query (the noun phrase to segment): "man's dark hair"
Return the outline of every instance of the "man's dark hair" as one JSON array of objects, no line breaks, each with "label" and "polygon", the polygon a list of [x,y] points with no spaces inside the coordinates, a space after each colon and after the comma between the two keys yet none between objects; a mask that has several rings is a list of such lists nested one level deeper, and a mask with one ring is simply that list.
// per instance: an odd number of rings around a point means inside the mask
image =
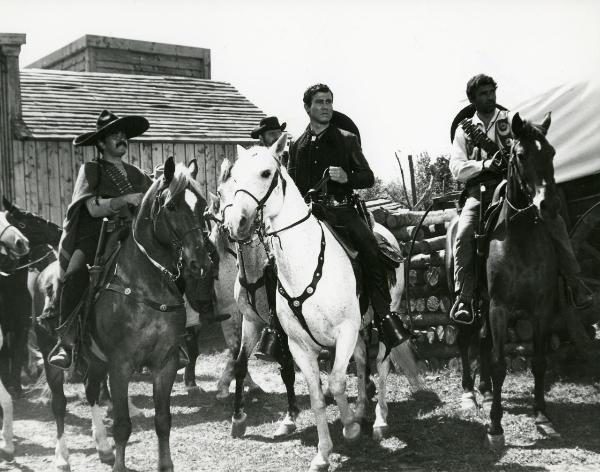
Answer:
[{"label": "man's dark hair", "polygon": [[327,93],[327,92],[331,93],[333,99],[333,93],[328,86],[324,84],[319,83],[314,85],[313,85],[306,89],[303,96],[303,100],[304,104],[310,106],[313,98],[317,93],[322,92]]},{"label": "man's dark hair", "polygon": [[467,83],[466,92],[467,97],[471,102],[475,97],[475,93],[478,87],[486,85],[491,85],[497,88],[497,85],[493,78],[484,74],[478,74],[470,79]]}]

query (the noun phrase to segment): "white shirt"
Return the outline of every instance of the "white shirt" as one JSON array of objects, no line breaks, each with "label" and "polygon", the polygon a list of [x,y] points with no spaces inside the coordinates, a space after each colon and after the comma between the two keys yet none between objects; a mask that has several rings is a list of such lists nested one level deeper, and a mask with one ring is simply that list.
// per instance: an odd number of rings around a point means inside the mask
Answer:
[{"label": "white shirt", "polygon": [[[449,164],[450,170],[454,178],[459,181],[465,183],[472,178],[477,176],[482,171],[483,160],[487,158],[486,152],[480,148],[476,148],[477,152],[473,154],[474,145],[466,135],[463,128],[459,126],[456,131]],[[477,113],[471,119],[472,123],[480,128],[490,139],[498,144],[501,148],[507,145],[505,140],[511,136],[510,130],[508,112],[497,108],[487,128],[479,117]],[[478,156],[480,160],[475,160]]]}]

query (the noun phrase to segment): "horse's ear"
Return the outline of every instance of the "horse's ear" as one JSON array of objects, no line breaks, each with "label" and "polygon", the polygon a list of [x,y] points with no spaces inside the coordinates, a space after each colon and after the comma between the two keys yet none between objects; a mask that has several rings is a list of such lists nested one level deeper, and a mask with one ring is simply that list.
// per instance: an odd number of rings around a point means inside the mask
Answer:
[{"label": "horse's ear", "polygon": [[233,166],[233,163],[227,158],[225,158],[221,164],[219,183],[221,183],[225,182],[230,178],[231,174],[231,170]]},{"label": "horse's ear", "polygon": [[192,159],[188,165],[188,169],[193,179],[196,180],[196,179],[198,172],[198,166],[197,161],[196,159]]},{"label": "horse's ear", "polygon": [[518,112],[513,115],[511,122],[511,127],[514,135],[518,137],[520,136],[523,131],[524,127],[524,123],[520,116]]},{"label": "horse's ear", "polygon": [[282,154],[285,149],[287,141],[287,133],[284,132],[279,138],[270,148],[271,154],[279,160]]},{"label": "horse's ear", "polygon": [[544,136],[546,135],[549,129],[551,122],[551,112],[547,112],[545,116],[543,121],[540,126],[543,132]]},{"label": "horse's ear", "polygon": [[2,198],[3,205],[5,209],[6,210],[10,212],[11,211],[14,209],[14,205],[4,196]]},{"label": "horse's ear", "polygon": [[164,168],[164,172],[163,177],[165,184],[170,184],[174,176],[175,170],[175,164],[173,158],[174,157],[170,157],[165,161]]}]

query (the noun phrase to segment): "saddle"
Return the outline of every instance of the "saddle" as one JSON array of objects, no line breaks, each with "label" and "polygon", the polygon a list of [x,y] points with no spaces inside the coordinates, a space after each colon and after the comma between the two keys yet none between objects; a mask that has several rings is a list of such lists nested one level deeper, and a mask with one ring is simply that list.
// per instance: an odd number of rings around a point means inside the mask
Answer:
[{"label": "saddle", "polygon": [[[313,214],[320,220],[323,225],[327,227],[346,253],[351,262],[357,284],[357,295],[359,296],[361,313],[363,314],[367,311],[369,304],[369,296],[365,289],[367,285],[364,279],[360,261],[360,256],[358,251],[350,240],[344,226],[337,224],[335,213],[339,208],[330,208],[320,203],[313,203]],[[398,268],[403,259],[402,254],[395,248],[380,234],[373,232],[378,244],[380,260],[388,271],[393,271]],[[353,207],[349,206],[340,210],[345,211],[350,210],[354,211]],[[360,216],[364,217],[360,212]]]}]

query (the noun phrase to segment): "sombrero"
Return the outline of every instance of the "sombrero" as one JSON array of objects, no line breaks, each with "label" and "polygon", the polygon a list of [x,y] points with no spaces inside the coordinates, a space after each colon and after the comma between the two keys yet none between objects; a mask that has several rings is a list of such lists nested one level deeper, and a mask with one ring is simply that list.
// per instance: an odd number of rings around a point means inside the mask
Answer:
[{"label": "sombrero", "polygon": [[125,132],[127,139],[139,136],[145,132],[149,127],[149,123],[147,119],[141,116],[128,116],[120,117],[107,110],[103,110],[98,117],[95,131],[88,132],[76,137],[73,141],[73,146],[86,146],[95,145],[99,137],[112,132],[121,131]]}]

